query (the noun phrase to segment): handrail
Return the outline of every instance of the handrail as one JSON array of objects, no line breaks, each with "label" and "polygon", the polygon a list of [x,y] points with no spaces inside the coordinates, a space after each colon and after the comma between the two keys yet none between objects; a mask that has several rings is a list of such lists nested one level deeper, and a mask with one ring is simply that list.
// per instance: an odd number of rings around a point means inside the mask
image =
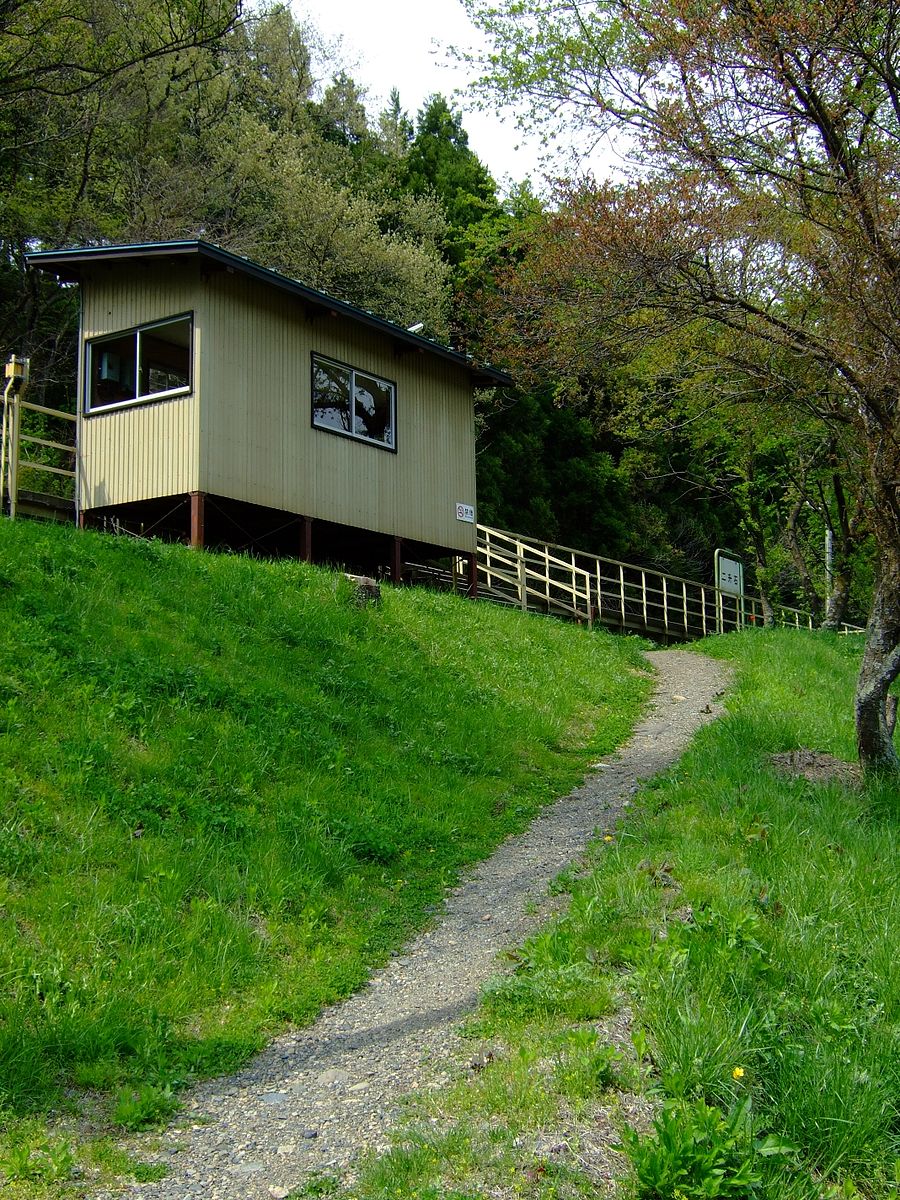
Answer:
[{"label": "handrail", "polygon": [[[43,472],[77,481],[77,446],[22,431],[22,411],[32,412],[78,424],[78,415],[47,407],[26,399],[29,376],[30,360],[12,356],[5,366],[6,383],[2,396],[2,431],[0,435],[0,511],[6,505],[10,519],[16,519],[18,505],[20,469]],[[76,456],[76,469],[63,468],[52,464],[21,457],[22,445],[38,446],[59,453]]]},{"label": "handrail", "polygon": [[[724,593],[713,585],[630,563],[482,525],[477,526],[477,564],[491,598],[529,610],[529,606],[545,612],[571,614],[583,619],[685,639],[750,627],[763,627],[764,615],[761,597]],[[785,605],[774,605],[777,624],[813,629],[816,623],[811,613]],[[840,632],[856,632],[858,628],[843,622]]]},{"label": "handrail", "polygon": [[[524,611],[528,610],[530,596],[549,611],[561,609],[581,620],[592,622],[591,581],[589,572],[575,564],[574,559],[567,562],[551,554],[547,545],[519,539],[513,534],[480,525],[478,547],[481,560],[479,568],[483,575],[489,592],[502,592],[505,602],[518,604]],[[496,588],[496,583],[507,584],[507,591]],[[554,572],[563,573],[564,579],[557,578]]]},{"label": "handrail", "polygon": [[22,400],[20,403],[21,408],[58,418],[77,423],[78,418],[76,414],[54,409],[31,402]]}]

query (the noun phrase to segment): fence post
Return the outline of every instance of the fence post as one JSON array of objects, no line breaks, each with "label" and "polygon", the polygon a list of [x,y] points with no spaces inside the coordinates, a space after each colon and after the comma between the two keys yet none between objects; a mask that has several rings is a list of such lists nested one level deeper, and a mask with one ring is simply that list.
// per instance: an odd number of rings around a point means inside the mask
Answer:
[{"label": "fence post", "polygon": [[11,519],[15,519],[17,510],[19,444],[21,413],[19,397],[18,393],[14,392],[12,398],[11,422],[12,426],[10,452],[10,485],[9,514]]},{"label": "fence post", "polygon": [[520,542],[516,543],[518,571],[519,595],[521,611],[527,611],[527,571],[524,553],[524,545]]},{"label": "fence post", "polygon": [[689,635],[688,602],[687,584],[684,580],[682,584],[683,602],[684,628],[686,635]]},{"label": "fence post", "polygon": [[626,623],[625,592],[624,569],[622,564],[619,564],[620,594],[620,604],[623,630]]},{"label": "fence post", "polygon": [[8,398],[10,387],[8,384],[3,397],[2,430],[2,449],[0,449],[0,511],[2,509],[7,489],[8,446],[9,434],[9,411],[10,407]]},{"label": "fence post", "polygon": [[664,629],[667,634],[669,631],[668,604],[668,596],[666,576],[662,574],[661,578],[662,582],[663,610]]}]

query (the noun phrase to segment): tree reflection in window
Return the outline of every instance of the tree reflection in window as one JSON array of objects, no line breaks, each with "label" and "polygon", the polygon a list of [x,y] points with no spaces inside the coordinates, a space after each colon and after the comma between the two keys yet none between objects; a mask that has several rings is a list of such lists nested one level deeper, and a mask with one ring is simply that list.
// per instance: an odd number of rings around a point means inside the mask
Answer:
[{"label": "tree reflection in window", "polygon": [[360,436],[393,445],[392,418],[393,386],[372,377],[354,371],[355,432]]},{"label": "tree reflection in window", "polygon": [[350,403],[351,383],[352,373],[350,369],[322,359],[313,358],[313,422],[318,426],[348,433],[352,432]]},{"label": "tree reflection in window", "polygon": [[374,443],[390,449],[395,449],[395,387],[392,383],[342,364],[314,355],[312,361],[312,413],[314,426]]}]

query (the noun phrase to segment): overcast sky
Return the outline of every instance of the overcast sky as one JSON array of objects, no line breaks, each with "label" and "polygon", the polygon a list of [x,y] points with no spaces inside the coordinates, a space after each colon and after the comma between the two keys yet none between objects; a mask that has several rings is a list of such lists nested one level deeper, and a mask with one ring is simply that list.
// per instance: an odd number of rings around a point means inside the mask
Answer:
[{"label": "overcast sky", "polygon": [[530,176],[538,183],[542,175],[537,144],[525,141],[511,120],[502,123],[497,114],[476,112],[454,91],[467,86],[470,78],[465,68],[447,61],[446,49],[450,46],[465,48],[476,45],[479,37],[458,0],[292,0],[297,19],[307,17],[326,39],[342,38],[341,57],[354,80],[366,89],[369,112],[375,114],[385,106],[392,86],[399,89],[402,106],[413,118],[427,96],[439,91],[464,112],[464,124],[471,146],[499,182],[518,181]]}]

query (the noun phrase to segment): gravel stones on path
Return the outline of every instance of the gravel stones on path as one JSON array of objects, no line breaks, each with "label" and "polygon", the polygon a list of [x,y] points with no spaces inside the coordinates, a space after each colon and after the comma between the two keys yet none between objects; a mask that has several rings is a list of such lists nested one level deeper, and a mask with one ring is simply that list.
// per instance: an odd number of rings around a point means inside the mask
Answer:
[{"label": "gravel stones on path", "polygon": [[455,1026],[476,1004],[480,988],[495,971],[497,954],[518,944],[546,918],[551,904],[547,886],[564,868],[578,858],[595,832],[604,833],[616,827],[640,780],[654,776],[677,760],[695,731],[718,714],[729,671],[723,664],[682,649],[648,653],[657,674],[656,692],[648,714],[619,753],[596,765],[582,786],[545,809],[523,834],[510,838],[454,888],[438,921],[373,976],[363,991],[324,1012],[313,1026],[283,1034],[239,1073],[203,1083],[188,1092],[182,1117],[159,1138],[132,1138],[128,1148],[143,1159],[167,1164],[168,1172],[162,1181],[132,1185],[127,1194],[163,1200],[280,1200],[313,1172],[345,1173],[360,1150],[386,1148],[401,1096],[417,1089],[442,1086],[461,1048]]}]

